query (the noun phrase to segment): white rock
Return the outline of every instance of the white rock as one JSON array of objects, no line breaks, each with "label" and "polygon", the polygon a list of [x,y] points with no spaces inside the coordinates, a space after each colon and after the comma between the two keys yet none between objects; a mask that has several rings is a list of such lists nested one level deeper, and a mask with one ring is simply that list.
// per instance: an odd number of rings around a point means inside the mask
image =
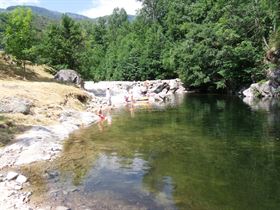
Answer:
[{"label": "white rock", "polygon": [[45,206],[47,207],[38,208],[37,210],[51,210],[51,206]]},{"label": "white rock", "polygon": [[16,190],[21,190],[22,188],[23,187],[19,185],[15,185],[14,188]]},{"label": "white rock", "polygon": [[26,182],[27,182],[27,177],[23,176],[24,175],[19,175],[16,180],[16,182],[22,184]]},{"label": "white rock", "polygon": [[14,172],[10,171],[12,172],[8,172],[8,175],[7,173],[6,179],[10,181],[11,180],[15,179],[18,175],[18,173]]},{"label": "white rock", "polygon": [[56,207],[56,210],[70,210],[70,208],[63,206],[60,206]]}]

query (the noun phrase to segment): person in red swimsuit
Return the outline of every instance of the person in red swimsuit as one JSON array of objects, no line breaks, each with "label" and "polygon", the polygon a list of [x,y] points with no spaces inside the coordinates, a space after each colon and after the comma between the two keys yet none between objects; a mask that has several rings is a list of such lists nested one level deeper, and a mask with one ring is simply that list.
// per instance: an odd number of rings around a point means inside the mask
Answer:
[{"label": "person in red swimsuit", "polygon": [[102,107],[101,105],[98,111],[98,116],[99,116],[101,120],[103,120],[107,117],[102,113]]}]

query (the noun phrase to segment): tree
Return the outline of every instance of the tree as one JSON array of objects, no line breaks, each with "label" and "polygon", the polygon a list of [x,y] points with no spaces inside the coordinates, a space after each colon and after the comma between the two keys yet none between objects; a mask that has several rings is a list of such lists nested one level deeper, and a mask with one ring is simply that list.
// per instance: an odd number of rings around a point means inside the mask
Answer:
[{"label": "tree", "polygon": [[74,69],[79,71],[81,65],[80,60],[80,56],[85,47],[85,41],[84,37],[83,32],[79,24],[66,15],[62,16],[61,25],[55,24],[51,25],[46,31],[44,40],[41,48],[44,55],[45,61],[49,64],[59,69],[64,68],[69,68]]},{"label": "tree", "polygon": [[26,60],[30,59],[32,56],[34,48],[33,46],[34,36],[34,32],[32,26],[32,13],[30,9],[20,8],[16,8],[18,9],[13,10],[8,19],[8,22],[5,33],[5,51],[13,55],[18,59],[22,61],[24,72],[24,76],[25,74],[25,68]]}]

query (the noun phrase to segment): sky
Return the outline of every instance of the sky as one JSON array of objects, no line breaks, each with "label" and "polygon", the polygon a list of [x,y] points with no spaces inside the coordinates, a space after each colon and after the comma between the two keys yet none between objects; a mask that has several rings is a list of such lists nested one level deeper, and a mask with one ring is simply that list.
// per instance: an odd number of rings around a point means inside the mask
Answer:
[{"label": "sky", "polygon": [[120,8],[124,8],[128,14],[135,15],[137,10],[141,8],[141,3],[135,0],[0,0],[0,8],[5,8],[10,6],[19,5],[31,5],[36,6],[43,7],[47,9],[56,11],[61,12],[70,12],[79,14],[94,18],[95,17],[99,17],[111,14],[114,8],[118,7]]}]

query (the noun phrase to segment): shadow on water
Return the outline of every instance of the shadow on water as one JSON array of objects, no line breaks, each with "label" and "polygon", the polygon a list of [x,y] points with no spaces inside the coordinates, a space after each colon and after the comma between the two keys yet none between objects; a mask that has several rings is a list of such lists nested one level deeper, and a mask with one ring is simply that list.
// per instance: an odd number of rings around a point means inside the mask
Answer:
[{"label": "shadow on water", "polygon": [[37,184],[45,192],[52,203],[67,205],[73,209],[89,208],[94,209],[227,209],[280,209],[280,152],[279,148],[280,124],[269,119],[279,117],[279,109],[275,108],[269,111],[257,111],[245,104],[238,98],[204,95],[187,95],[183,104],[176,107],[168,107],[164,110],[150,108],[141,110],[136,110],[133,116],[126,112],[115,115],[111,124],[104,123],[102,131],[96,125],[78,132],[71,136],[65,144],[62,156],[52,163],[27,169],[32,173],[38,175],[37,179],[43,180]]}]

